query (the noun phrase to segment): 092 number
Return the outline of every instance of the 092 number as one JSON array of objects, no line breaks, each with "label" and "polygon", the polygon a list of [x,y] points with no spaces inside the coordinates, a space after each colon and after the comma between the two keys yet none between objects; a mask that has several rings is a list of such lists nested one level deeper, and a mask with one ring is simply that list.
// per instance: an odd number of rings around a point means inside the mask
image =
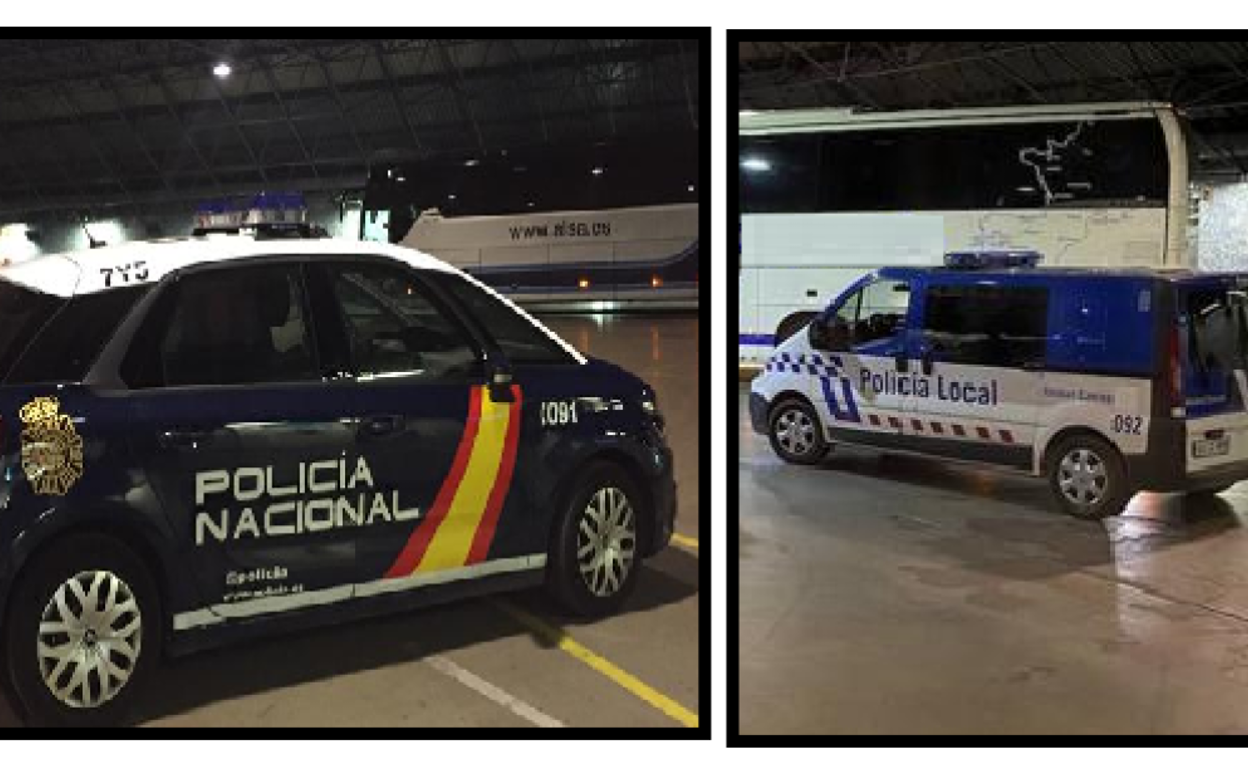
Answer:
[{"label": "092 number", "polygon": [[1115,433],[1138,435],[1141,434],[1142,429],[1143,417],[1132,415],[1114,415],[1112,422],[1112,428]]}]

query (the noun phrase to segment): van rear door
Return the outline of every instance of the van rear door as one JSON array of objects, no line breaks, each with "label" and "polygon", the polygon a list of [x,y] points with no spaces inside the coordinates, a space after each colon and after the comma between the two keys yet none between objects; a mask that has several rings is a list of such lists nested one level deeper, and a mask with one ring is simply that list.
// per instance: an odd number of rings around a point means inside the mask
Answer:
[{"label": "van rear door", "polygon": [[1248,464],[1248,305],[1248,276],[1218,275],[1180,282],[1176,285],[1178,338],[1187,431],[1185,454],[1187,472],[1192,474],[1238,463]]}]

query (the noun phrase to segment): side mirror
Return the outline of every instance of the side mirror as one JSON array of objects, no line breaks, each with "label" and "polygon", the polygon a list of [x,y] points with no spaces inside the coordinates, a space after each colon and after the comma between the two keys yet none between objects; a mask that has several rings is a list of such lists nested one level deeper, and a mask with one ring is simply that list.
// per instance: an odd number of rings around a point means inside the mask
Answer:
[{"label": "side mirror", "polygon": [[510,366],[506,361],[494,361],[491,366],[487,367],[488,375],[488,384],[491,400],[496,403],[509,403],[514,401],[514,396],[512,388],[513,378]]},{"label": "side mirror", "polygon": [[810,321],[808,328],[808,341],[811,348],[817,350],[828,350],[828,326],[826,320],[820,317],[816,317]]},{"label": "side mirror", "polygon": [[816,317],[809,326],[808,338],[812,348],[817,350],[832,351],[844,351],[849,349],[850,336],[848,324],[837,316],[830,319]]}]

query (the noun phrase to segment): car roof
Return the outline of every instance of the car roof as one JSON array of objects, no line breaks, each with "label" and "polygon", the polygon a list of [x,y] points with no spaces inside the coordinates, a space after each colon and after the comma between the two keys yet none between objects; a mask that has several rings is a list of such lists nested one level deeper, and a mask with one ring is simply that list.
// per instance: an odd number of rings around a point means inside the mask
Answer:
[{"label": "car roof", "polygon": [[[0,278],[45,293],[63,297],[100,292],[109,289],[157,282],[170,273],[192,266],[246,259],[251,257],[287,255],[382,256],[393,258],[418,269],[462,273],[457,269],[436,258],[412,248],[388,244],[337,239],[257,238],[250,235],[211,235],[182,238],[131,242],[89,250],[43,255],[16,264],[0,267]],[[128,270],[128,278],[122,279],[119,269]],[[134,265],[142,261],[143,272]]]}]

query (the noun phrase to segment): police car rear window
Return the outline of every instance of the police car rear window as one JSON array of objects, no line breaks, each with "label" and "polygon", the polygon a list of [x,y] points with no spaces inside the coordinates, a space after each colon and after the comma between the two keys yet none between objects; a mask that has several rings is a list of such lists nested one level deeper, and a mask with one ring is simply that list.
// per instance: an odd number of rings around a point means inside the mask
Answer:
[{"label": "police car rear window", "polygon": [[24,384],[44,382],[77,382],[83,379],[105,344],[128,313],[148,290],[147,285],[77,296],[67,301],[57,300],[60,309],[48,319],[32,343],[26,347],[5,378],[6,384]]},{"label": "police car rear window", "polygon": [[30,345],[33,339],[48,321],[65,303],[65,299],[45,294],[8,282],[0,281],[0,376],[7,375],[15,362]]}]

